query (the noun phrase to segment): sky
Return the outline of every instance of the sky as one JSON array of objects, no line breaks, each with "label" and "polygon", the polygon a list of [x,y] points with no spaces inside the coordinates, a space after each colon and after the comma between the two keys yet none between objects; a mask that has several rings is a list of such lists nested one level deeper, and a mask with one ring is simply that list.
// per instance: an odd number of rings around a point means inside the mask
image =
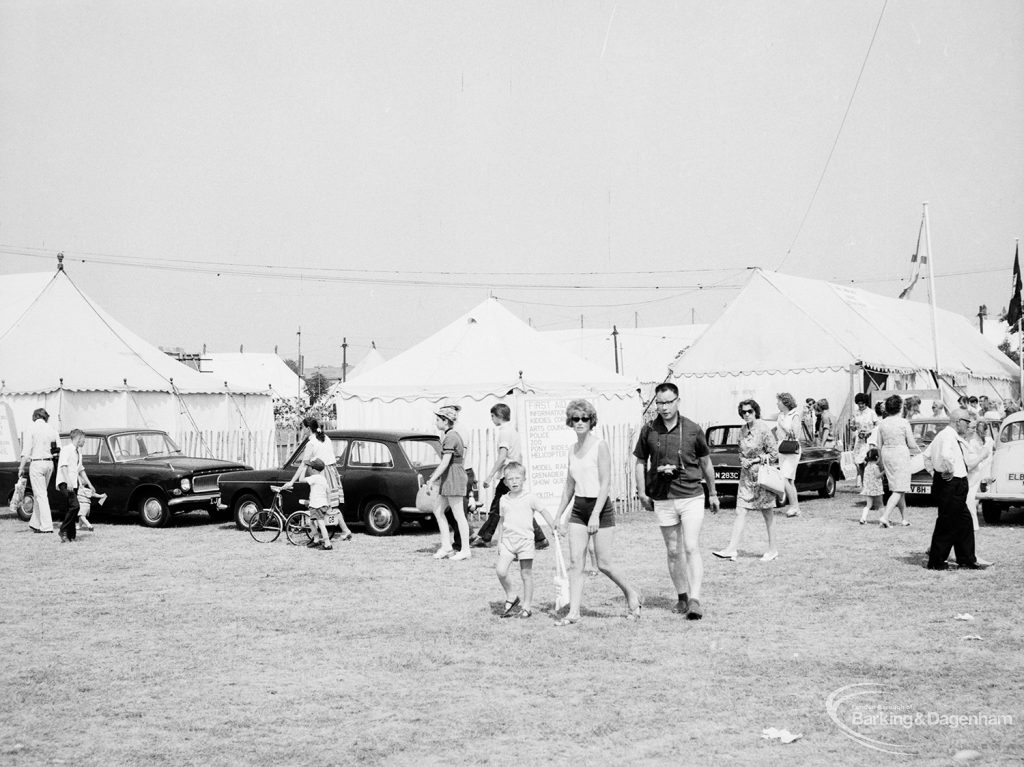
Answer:
[{"label": "sky", "polygon": [[[153,343],[196,351],[273,351],[295,358],[299,327],[306,366],[340,363],[345,338],[350,362],[358,362],[374,340],[385,357],[395,356],[492,295],[538,329],[703,323],[714,321],[756,267],[841,282],[896,297],[908,280],[926,200],[938,306],[973,317],[983,303],[994,313],[1008,304],[1015,240],[1024,230],[1024,5],[1017,0],[783,2],[345,2],[0,0],[0,274],[53,270],[59,250],[75,283],[116,318]],[[912,300],[928,300],[922,283]]]}]

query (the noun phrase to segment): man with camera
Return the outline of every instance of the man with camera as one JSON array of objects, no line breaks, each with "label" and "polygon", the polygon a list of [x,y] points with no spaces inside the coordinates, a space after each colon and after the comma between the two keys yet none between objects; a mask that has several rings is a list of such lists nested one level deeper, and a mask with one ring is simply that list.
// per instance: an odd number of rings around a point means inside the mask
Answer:
[{"label": "man with camera", "polygon": [[699,536],[704,516],[704,491],[701,485],[702,475],[708,487],[710,509],[715,514],[719,509],[719,501],[715,489],[714,471],[704,433],[698,424],[678,413],[678,388],[673,383],[662,383],[656,388],[654,401],[658,414],[656,418],[642,427],[634,453],[636,460],[636,478],[640,503],[648,510],[654,511],[665,542],[669,572],[677,593],[678,601],[674,611],[694,620],[702,619],[701,590],[703,567],[699,546]]}]

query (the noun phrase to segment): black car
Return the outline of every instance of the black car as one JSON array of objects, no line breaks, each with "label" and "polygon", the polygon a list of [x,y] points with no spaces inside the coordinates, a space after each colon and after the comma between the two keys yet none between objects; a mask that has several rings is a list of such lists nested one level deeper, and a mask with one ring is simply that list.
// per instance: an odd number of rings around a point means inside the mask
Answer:
[{"label": "black car", "polygon": [[[803,446],[795,480],[797,492],[817,492],[823,499],[835,496],[837,482],[844,477],[840,466],[841,452],[834,448]],[[721,495],[736,495],[740,476],[739,445],[741,424],[723,424],[709,427],[705,433],[715,474],[716,491]]]},{"label": "black car", "polygon": [[[344,493],[343,516],[347,523],[362,523],[369,534],[380,536],[393,535],[404,521],[417,520],[430,525],[434,515],[416,509],[416,498],[419,487],[426,481],[440,462],[441,449],[437,436],[414,432],[377,430],[327,430],[326,435],[331,441]],[[289,481],[301,463],[306,446],[304,440],[281,468],[241,472],[223,475],[219,484],[221,511],[233,514],[237,527],[244,528],[255,510],[269,508],[273,500],[272,486],[280,486]],[[298,501],[308,498],[308,486],[299,482],[293,490],[281,495],[285,515],[302,507]]]},{"label": "black car", "polygon": [[[148,527],[162,527],[174,514],[204,510],[217,517],[218,478],[222,473],[247,470],[251,467],[236,462],[184,456],[170,437],[163,430],[110,428],[106,429],[84,429],[85,441],[81,451],[84,469],[97,491],[108,496],[103,506],[94,508],[95,513],[127,516],[138,515],[141,523]],[[1,462],[0,467],[0,498],[8,504],[17,480],[18,462]],[[35,503],[28,485],[24,501],[16,511],[22,520],[30,520]],[[62,508],[55,487],[56,469],[47,488],[50,505],[54,510]],[[69,434],[61,434],[62,445],[68,442]]]}]

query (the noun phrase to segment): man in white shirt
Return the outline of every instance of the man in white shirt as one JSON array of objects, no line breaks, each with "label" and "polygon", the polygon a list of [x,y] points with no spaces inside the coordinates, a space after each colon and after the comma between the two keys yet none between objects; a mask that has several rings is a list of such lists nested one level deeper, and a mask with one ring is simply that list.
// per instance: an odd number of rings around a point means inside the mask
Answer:
[{"label": "man in white shirt", "polygon": [[937,435],[926,452],[933,468],[932,494],[937,503],[938,512],[926,566],[929,569],[942,570],[949,569],[946,560],[952,548],[955,552],[957,562],[962,569],[982,569],[992,564],[976,559],[973,524],[966,501],[968,492],[968,472],[983,460],[967,444],[964,438],[974,418],[966,409],[956,408],[950,415],[950,424]]},{"label": "man in white shirt", "polygon": [[[497,456],[493,466],[483,482],[483,487],[488,488],[496,476],[503,477],[503,468],[510,463],[522,463],[521,437],[511,424],[511,411],[508,405],[499,402],[490,409],[491,419],[497,430]],[[488,517],[476,535],[471,538],[471,545],[480,548],[488,546],[496,531],[500,518],[500,498],[510,491],[501,477],[496,485]],[[549,544],[542,530],[534,518],[533,525],[535,549],[540,550],[548,548]]]},{"label": "man in white shirt", "polygon": [[94,491],[83,466],[81,456],[81,449],[85,441],[85,434],[80,429],[72,429],[68,444],[62,446],[59,454],[55,484],[62,499],[64,518],[59,530],[61,543],[74,542],[77,536],[77,528],[76,523],[79,511],[78,490],[80,484]]},{"label": "man in white shirt", "polygon": [[53,525],[48,496],[48,484],[53,472],[53,464],[52,457],[59,439],[56,429],[48,423],[49,415],[45,408],[38,408],[33,413],[33,419],[25,437],[19,470],[19,476],[27,476],[31,484],[34,506],[29,526],[36,533],[53,533]]}]

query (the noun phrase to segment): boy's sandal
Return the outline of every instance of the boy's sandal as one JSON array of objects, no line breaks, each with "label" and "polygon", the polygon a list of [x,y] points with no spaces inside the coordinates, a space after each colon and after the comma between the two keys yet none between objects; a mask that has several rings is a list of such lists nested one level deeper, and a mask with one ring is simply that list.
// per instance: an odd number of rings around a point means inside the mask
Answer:
[{"label": "boy's sandal", "polygon": [[577,624],[582,620],[578,617],[572,618],[567,616],[557,621],[553,624],[557,627],[563,627]]},{"label": "boy's sandal", "polygon": [[532,617],[533,611],[531,610],[524,609],[519,613],[518,618],[523,619],[527,619]]},{"label": "boy's sandal", "polygon": [[505,600],[503,611],[501,615],[502,618],[506,618],[511,617],[515,609],[520,603],[520,599],[518,596],[513,600]]}]

